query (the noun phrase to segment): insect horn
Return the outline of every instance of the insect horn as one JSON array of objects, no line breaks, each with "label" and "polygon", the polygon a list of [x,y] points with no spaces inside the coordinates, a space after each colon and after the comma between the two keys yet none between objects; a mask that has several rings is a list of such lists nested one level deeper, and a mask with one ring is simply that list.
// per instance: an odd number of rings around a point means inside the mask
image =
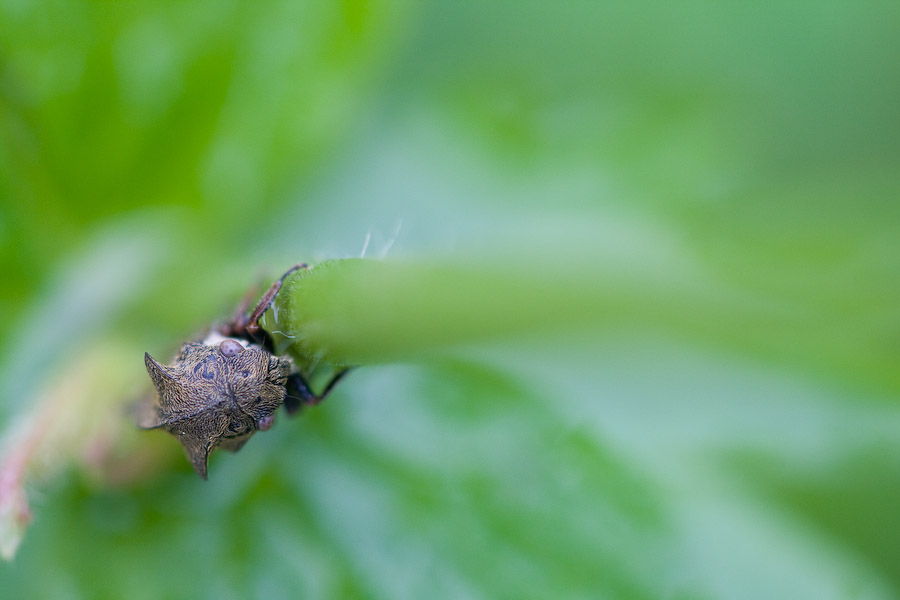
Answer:
[{"label": "insect horn", "polygon": [[165,386],[174,383],[174,377],[168,372],[166,367],[162,365],[145,352],[145,365],[148,373],[156,388],[161,391]]},{"label": "insect horn", "polygon": [[182,440],[189,459],[196,472],[205,480],[207,479],[207,468],[209,455],[211,447],[210,443],[204,443],[197,440]]}]

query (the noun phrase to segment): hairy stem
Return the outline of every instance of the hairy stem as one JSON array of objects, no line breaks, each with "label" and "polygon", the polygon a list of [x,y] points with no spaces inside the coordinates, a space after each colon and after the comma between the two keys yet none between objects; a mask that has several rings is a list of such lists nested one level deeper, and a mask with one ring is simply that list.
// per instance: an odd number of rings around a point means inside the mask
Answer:
[{"label": "hairy stem", "polygon": [[338,364],[361,364],[415,358],[444,347],[593,326],[601,326],[648,315],[668,313],[675,304],[683,305],[692,293],[670,277],[636,276],[633,271],[600,267],[584,263],[552,266],[523,263],[517,265],[484,263],[471,264],[347,259],[327,262],[293,280],[278,299],[276,325],[286,335],[292,338],[302,354],[321,357]]},{"label": "hairy stem", "polygon": [[829,378],[848,380],[889,391],[900,390],[900,372],[890,367],[897,358],[893,352],[877,352],[879,330],[835,328],[840,316],[814,299],[778,300],[774,294],[749,293],[709,279],[696,269],[676,264],[617,264],[579,257],[551,263],[497,263],[487,262],[453,263],[349,259],[329,261],[291,279],[277,301],[273,328],[288,337],[294,354],[311,359],[322,359],[337,364],[367,364],[419,359],[446,348],[492,340],[510,340],[560,331],[601,331],[606,328],[641,330],[690,340],[803,368]]}]

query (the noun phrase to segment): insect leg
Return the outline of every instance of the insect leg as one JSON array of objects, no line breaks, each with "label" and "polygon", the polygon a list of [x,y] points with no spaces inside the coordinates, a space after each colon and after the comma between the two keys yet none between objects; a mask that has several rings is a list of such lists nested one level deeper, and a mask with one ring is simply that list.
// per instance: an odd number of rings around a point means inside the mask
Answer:
[{"label": "insect leg", "polygon": [[285,272],[282,277],[274,282],[259,301],[254,309],[249,316],[245,327],[247,332],[251,335],[257,334],[260,330],[259,320],[269,307],[270,308],[282,287],[285,279],[293,273],[301,269],[309,270],[309,266],[304,263],[298,263]]},{"label": "insect leg", "polygon": [[285,279],[291,274],[300,269],[310,269],[305,263],[298,263],[292,267],[273,283],[257,303],[252,312],[248,316],[247,311],[250,304],[250,296],[246,297],[239,306],[234,316],[227,322],[217,327],[219,333],[227,337],[236,337],[246,339],[255,343],[259,343],[269,350],[273,351],[271,337],[259,326],[259,320],[265,312],[273,303],[282,286]]},{"label": "insect leg", "polygon": [[315,394],[303,375],[298,372],[289,376],[287,384],[288,395],[285,400],[284,404],[288,414],[293,414],[303,407],[311,405],[316,405],[320,403],[325,399],[335,386],[351,369],[351,367],[347,367],[339,370],[332,376],[320,394]]}]

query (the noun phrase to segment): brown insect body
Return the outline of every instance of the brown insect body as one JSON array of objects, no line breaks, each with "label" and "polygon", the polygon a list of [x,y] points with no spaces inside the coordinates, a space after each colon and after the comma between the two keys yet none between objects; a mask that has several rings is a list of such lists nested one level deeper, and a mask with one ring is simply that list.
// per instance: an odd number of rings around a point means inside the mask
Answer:
[{"label": "brown insect body", "polygon": [[273,354],[271,338],[259,326],[259,319],[272,303],[286,277],[306,265],[297,265],[272,285],[248,318],[239,313],[233,321],[213,330],[205,340],[185,343],[171,365],[162,365],[145,352],[145,366],[158,393],[158,401],[142,403],[138,408],[138,426],[147,429],[164,429],[176,437],[183,445],[194,468],[200,476],[206,479],[209,454],[217,447],[237,452],[256,431],[267,430],[273,423],[276,410],[289,399],[288,412],[293,412],[302,406],[320,402],[348,370],[342,369],[337,371],[320,395],[315,395],[300,372],[296,371],[292,359]]},{"label": "brown insect body", "polygon": [[274,356],[261,348],[229,337],[216,344],[202,342],[186,343],[171,366],[164,366],[145,353],[145,366],[159,394],[159,403],[139,420],[139,426],[146,428],[162,428],[170,432],[183,444],[196,471],[205,478],[209,453],[217,447],[238,451],[256,431],[268,429],[272,424],[275,412],[282,404],[286,395],[286,379],[293,369],[292,360]]}]

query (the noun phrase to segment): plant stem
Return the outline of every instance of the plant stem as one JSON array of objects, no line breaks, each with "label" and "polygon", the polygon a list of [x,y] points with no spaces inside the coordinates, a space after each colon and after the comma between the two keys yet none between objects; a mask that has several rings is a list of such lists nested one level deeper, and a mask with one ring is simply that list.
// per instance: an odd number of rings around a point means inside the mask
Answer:
[{"label": "plant stem", "polygon": [[449,346],[613,323],[651,311],[666,297],[684,293],[676,282],[664,277],[637,277],[633,272],[572,263],[553,268],[527,264],[501,266],[485,262],[472,264],[346,259],[326,262],[292,280],[277,300],[277,328],[294,339],[294,346],[303,355],[320,357],[337,364],[361,364],[415,358]]},{"label": "plant stem", "polygon": [[275,328],[290,338],[291,353],[305,360],[323,360],[340,365],[357,365],[421,359],[447,348],[494,340],[510,340],[556,332],[600,331],[606,328],[627,329],[680,338],[732,352],[752,355],[781,366],[797,366],[827,378],[851,381],[892,393],[900,389],[900,373],[893,367],[897,355],[880,343],[881,330],[834,327],[846,318],[811,298],[786,301],[773,294],[751,293],[708,280],[700,273],[677,265],[611,264],[582,257],[551,263],[482,262],[456,263],[346,259],[329,261],[293,278],[276,301]]}]

